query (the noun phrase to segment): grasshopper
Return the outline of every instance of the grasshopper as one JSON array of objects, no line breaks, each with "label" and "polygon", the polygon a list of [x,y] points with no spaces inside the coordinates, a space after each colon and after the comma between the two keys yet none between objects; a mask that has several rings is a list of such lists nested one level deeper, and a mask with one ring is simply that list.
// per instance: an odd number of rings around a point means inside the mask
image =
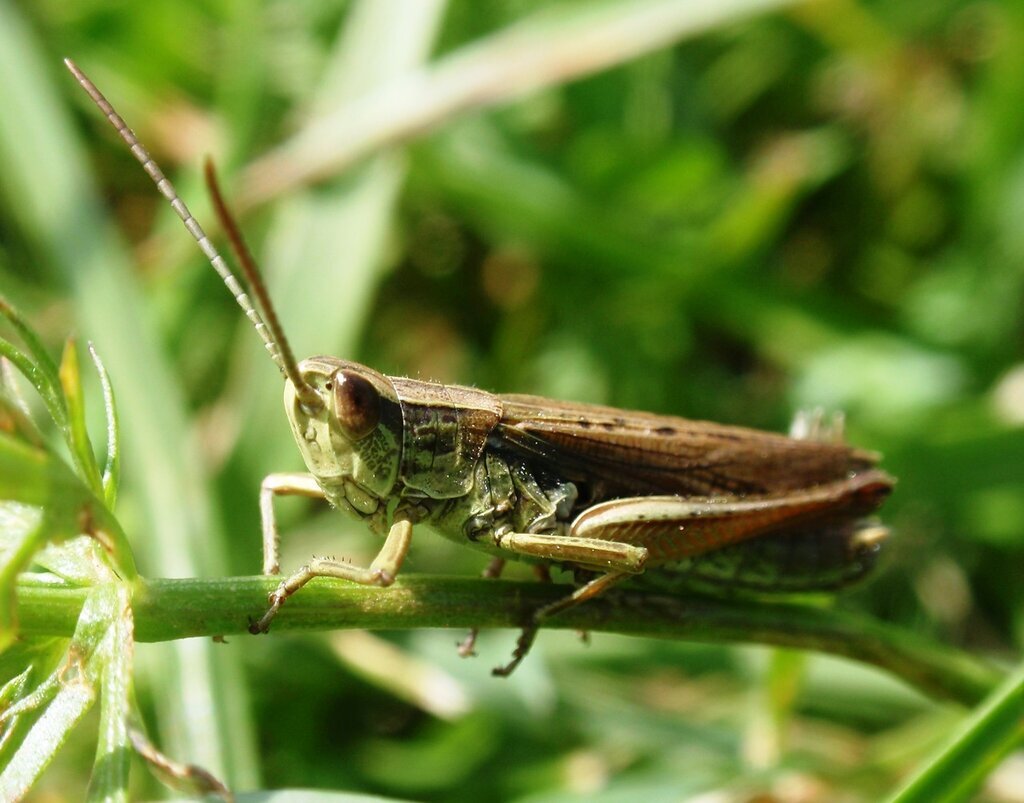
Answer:
[{"label": "grasshopper", "polygon": [[[284,377],[284,408],[309,473],[279,473],[266,476],[260,490],[264,575],[280,574],[273,500],[282,494],[318,497],[360,519],[385,540],[376,558],[366,568],[329,558],[316,558],[283,580],[269,596],[268,610],[249,629],[265,633],[284,602],[313,578],[330,577],[384,587],[396,580],[417,525],[427,524],[444,536],[494,556],[486,575],[497,576],[508,558],[572,570],[577,584],[565,597],[533,612],[522,631],[510,663],[493,671],[507,676],[527,653],[543,620],[630,579],[669,589],[691,582],[768,592],[835,589],[859,578],[872,567],[889,530],[869,518],[890,492],[894,481],[877,467],[878,455],[843,444],[839,431],[812,417],[799,418],[791,437],[739,427],[524,395],[495,395],[479,389],[384,375],[362,364],[325,355],[296,361],[251,256],[223,200],[208,162],[207,180],[217,213],[262,311],[262,316],[165,176],[107,100],[71,61],[66,65],[115,128],[184,223],[255,328]],[[461,651],[472,652],[472,634]]]}]

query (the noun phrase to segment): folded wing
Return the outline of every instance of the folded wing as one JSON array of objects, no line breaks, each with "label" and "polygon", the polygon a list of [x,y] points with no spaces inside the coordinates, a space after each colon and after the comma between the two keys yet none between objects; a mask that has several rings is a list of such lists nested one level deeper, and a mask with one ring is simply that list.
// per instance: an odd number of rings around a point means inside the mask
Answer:
[{"label": "folded wing", "polygon": [[523,457],[589,489],[592,499],[664,493],[686,496],[757,496],[785,492],[840,480],[871,468],[877,460],[872,454],[835,443],[797,439],[740,427],[521,395],[502,395],[502,416],[494,431],[496,447],[520,453]]}]

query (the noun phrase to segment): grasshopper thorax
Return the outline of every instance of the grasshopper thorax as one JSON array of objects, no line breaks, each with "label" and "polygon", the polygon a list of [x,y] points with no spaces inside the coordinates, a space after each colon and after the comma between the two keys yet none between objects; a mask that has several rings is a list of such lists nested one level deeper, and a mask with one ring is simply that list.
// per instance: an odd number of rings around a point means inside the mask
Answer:
[{"label": "grasshopper thorax", "polygon": [[[397,394],[387,377],[363,365],[327,356],[318,356],[301,361],[297,368],[307,389],[301,395],[290,378],[285,381],[284,404],[296,441],[307,467],[333,503],[362,517],[383,520],[385,506],[398,478],[402,444],[402,414]],[[309,388],[319,397],[320,404],[310,403]]]}]

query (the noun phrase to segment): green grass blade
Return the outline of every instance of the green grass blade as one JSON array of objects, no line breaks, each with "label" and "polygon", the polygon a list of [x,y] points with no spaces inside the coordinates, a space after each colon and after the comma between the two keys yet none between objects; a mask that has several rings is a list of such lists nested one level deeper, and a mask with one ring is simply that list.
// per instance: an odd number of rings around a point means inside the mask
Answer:
[{"label": "green grass blade", "polygon": [[86,426],[84,402],[78,358],[74,340],[69,338],[66,342],[61,362],[59,375],[68,414],[68,445],[75,463],[84,482],[98,496],[104,495],[98,466]]},{"label": "green grass blade", "polygon": [[0,338],[0,354],[24,376],[38,392],[46,408],[48,413],[63,433],[68,432],[68,421],[63,399],[57,387],[51,386],[47,380],[45,372],[30,358],[24,354],[8,341]]},{"label": "green grass blade", "polygon": [[18,389],[14,379],[14,370],[10,361],[0,356],[0,412],[6,419],[2,428],[21,438],[31,445],[37,447],[43,447],[43,436],[33,420],[28,406]]},{"label": "green grass blade", "polygon": [[890,799],[890,803],[952,803],[968,800],[999,761],[1024,740],[1024,662],[965,720],[961,727],[903,788]]},{"label": "green grass blade", "polygon": [[133,554],[122,527],[103,505],[82,483],[80,478],[55,456],[29,446],[4,433],[0,433],[0,498],[42,508],[47,526],[40,536],[39,545],[44,540],[58,541],[80,534],[85,526],[111,556],[118,573],[123,579],[132,580],[137,574]]},{"label": "green grass blade", "polygon": [[107,506],[112,512],[115,508],[120,480],[120,429],[114,392],[110,378],[102,361],[94,347],[90,342],[89,351],[97,371],[102,389],[107,429],[106,459],[102,479],[103,495]]},{"label": "green grass blade", "polygon": [[37,720],[13,757],[0,774],[0,795],[5,800],[18,800],[22,799],[66,740],[71,730],[87,712],[95,698],[95,691],[89,684],[68,684],[61,687],[41,717]]},{"label": "green grass blade", "polygon": [[97,653],[97,658],[102,664],[100,687],[101,698],[99,740],[88,796],[89,801],[124,801],[128,799],[128,780],[132,751],[128,730],[128,723],[131,705],[134,646],[134,637],[130,595],[126,586],[116,587],[116,605],[112,611],[109,631]]},{"label": "green grass blade", "polygon": [[57,393],[60,386],[59,374],[57,366],[47,350],[32,328],[27,323],[18,311],[6,299],[0,298],[0,313],[5,317],[18,333],[51,392]]},{"label": "green grass blade", "polygon": [[407,798],[386,797],[374,795],[354,793],[319,791],[313,791],[305,789],[282,789],[272,791],[245,793],[234,796],[235,803],[407,803]]}]

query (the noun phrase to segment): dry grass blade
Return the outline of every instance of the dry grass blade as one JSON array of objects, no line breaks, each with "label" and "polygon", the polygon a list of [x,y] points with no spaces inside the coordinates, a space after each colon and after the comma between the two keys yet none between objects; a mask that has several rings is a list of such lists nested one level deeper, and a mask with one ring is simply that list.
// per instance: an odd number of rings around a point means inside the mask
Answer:
[{"label": "dry grass blade", "polygon": [[693,34],[784,4],[783,0],[723,0],[717,3],[646,0],[578,6],[570,14],[559,8],[559,14],[543,13],[454,53],[436,63],[401,76],[323,118],[311,122],[301,133],[251,164],[242,176],[239,208],[243,210],[337,173],[384,147],[413,138],[468,110],[501,105],[545,87],[556,86],[619,64]]}]

